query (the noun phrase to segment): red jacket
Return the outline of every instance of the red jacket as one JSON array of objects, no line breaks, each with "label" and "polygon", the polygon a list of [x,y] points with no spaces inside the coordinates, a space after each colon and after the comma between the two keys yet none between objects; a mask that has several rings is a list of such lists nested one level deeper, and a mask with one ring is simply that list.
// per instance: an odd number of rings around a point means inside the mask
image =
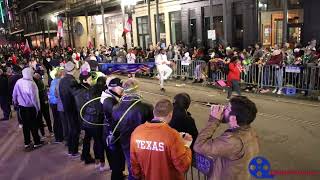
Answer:
[{"label": "red jacket", "polygon": [[236,63],[229,63],[229,72],[227,78],[227,82],[229,83],[233,80],[241,81],[240,80],[240,76],[242,69],[241,65]]}]

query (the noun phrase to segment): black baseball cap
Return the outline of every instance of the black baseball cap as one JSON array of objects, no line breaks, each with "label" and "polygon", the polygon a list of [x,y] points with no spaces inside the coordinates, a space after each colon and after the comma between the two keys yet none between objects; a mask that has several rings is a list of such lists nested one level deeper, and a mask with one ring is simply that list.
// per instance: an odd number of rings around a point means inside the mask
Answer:
[{"label": "black baseball cap", "polygon": [[122,87],[122,80],[119,78],[114,78],[112,79],[111,79],[108,85],[109,88],[114,87],[119,87],[117,86]]}]

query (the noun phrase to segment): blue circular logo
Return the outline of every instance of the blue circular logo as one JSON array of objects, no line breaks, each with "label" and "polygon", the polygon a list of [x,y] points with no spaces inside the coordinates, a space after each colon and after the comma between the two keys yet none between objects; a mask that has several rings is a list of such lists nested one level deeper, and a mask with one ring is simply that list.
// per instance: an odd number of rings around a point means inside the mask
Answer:
[{"label": "blue circular logo", "polygon": [[258,179],[270,178],[274,178],[273,177],[271,174],[270,176],[271,166],[269,162],[266,158],[258,156],[254,158],[250,161],[249,166],[248,168],[251,175]]}]

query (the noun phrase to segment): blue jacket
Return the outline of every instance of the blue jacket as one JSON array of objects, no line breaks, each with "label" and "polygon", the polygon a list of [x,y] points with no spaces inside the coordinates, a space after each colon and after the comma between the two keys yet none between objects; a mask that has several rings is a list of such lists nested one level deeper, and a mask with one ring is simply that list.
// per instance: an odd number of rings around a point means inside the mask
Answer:
[{"label": "blue jacket", "polygon": [[57,104],[57,99],[55,95],[55,91],[57,84],[60,79],[58,78],[56,78],[52,80],[49,91],[49,96],[48,94],[49,98],[49,103],[52,104]]}]

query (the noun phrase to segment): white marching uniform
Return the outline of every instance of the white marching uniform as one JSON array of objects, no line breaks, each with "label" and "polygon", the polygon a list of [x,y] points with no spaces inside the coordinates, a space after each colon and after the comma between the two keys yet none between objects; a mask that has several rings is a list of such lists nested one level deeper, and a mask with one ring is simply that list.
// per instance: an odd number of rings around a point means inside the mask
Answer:
[{"label": "white marching uniform", "polygon": [[164,80],[167,80],[171,74],[172,73],[172,69],[168,66],[170,63],[171,62],[167,60],[167,58],[166,54],[161,54],[161,53],[156,56],[155,61],[157,68],[157,70],[159,74],[160,84],[160,88],[164,88]]}]

